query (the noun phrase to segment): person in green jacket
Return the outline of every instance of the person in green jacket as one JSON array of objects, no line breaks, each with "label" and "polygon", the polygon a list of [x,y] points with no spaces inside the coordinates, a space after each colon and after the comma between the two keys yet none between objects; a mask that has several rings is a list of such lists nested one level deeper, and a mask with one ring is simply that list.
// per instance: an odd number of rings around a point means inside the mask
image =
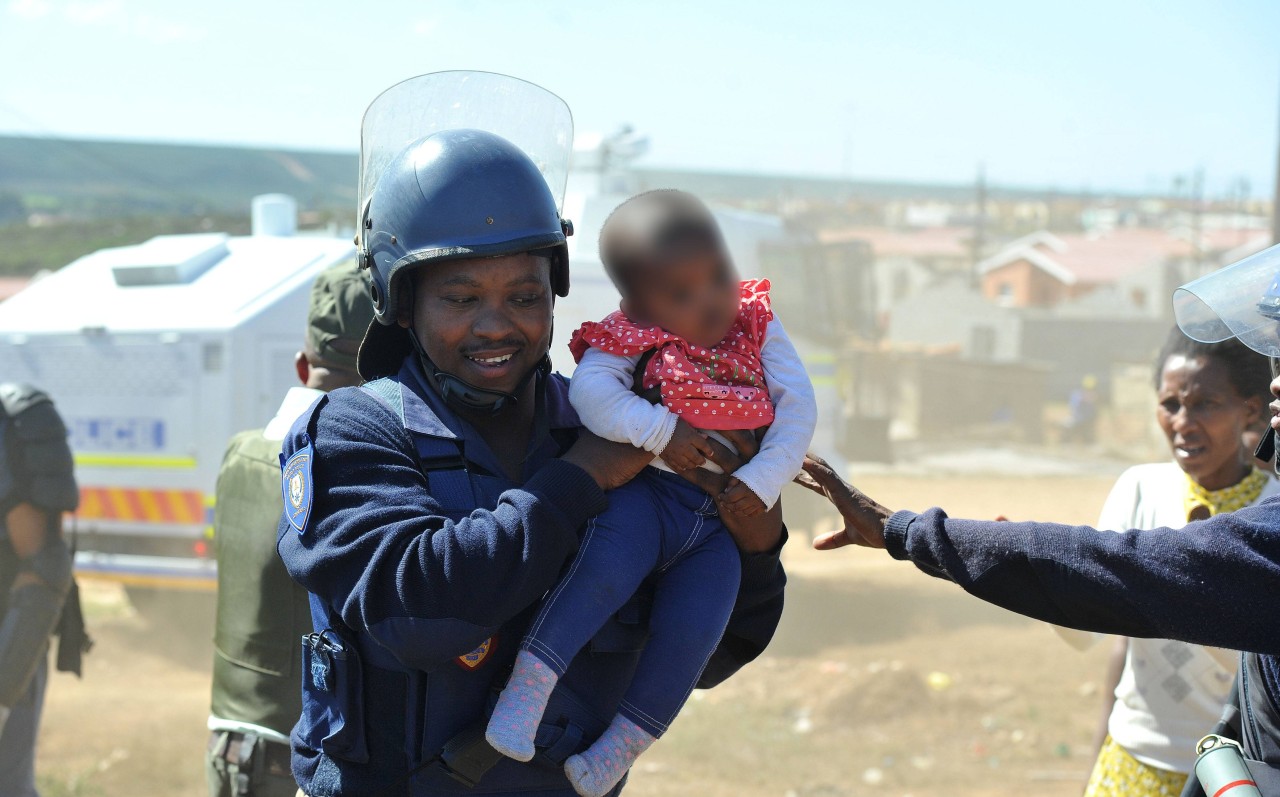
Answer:
[{"label": "person in green jacket", "polygon": [[241,432],[231,439],[218,476],[214,520],[218,583],[212,694],[206,769],[210,797],[293,797],[297,788],[290,770],[289,733],[301,713],[300,638],[312,629],[307,592],[291,580],[276,553],[276,529],[283,511],[279,457],[282,440],[292,424],[318,397],[333,389],[362,383],[356,369],[356,352],[374,314],[366,281],[352,261],[325,271],[314,281],[303,348],[294,361],[302,387],[290,388],[273,420],[263,429]]}]

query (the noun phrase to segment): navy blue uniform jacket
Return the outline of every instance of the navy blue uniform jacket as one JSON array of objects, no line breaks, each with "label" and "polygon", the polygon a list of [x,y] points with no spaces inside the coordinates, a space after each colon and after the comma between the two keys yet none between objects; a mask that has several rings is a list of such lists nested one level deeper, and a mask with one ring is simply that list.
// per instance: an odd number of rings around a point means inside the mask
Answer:
[{"label": "navy blue uniform jacket", "polygon": [[1163,529],[1100,533],[1091,528],[1032,522],[1004,522],[951,519],[937,507],[923,513],[897,512],[888,521],[884,534],[888,552],[897,559],[908,559],[927,574],[952,581],[977,597],[1025,615],[1064,626],[1128,636],[1172,639],[1258,653],[1270,701],[1280,706],[1280,614],[1276,609],[1280,596],[1280,496],[1234,512],[1191,523],[1180,530]]},{"label": "navy blue uniform jacket", "polygon": [[[308,795],[375,794],[437,754],[448,739],[484,717],[495,687],[500,688],[538,602],[576,552],[579,526],[606,507],[608,498],[582,469],[558,459],[575,437],[579,422],[567,399],[568,381],[556,374],[541,382],[538,415],[522,480],[508,482],[483,440],[426,385],[415,357],[407,359],[398,376],[380,388],[396,391],[403,409],[364,388],[331,392],[298,421],[283,445],[285,459],[311,446],[311,504],[301,533],[284,516],[277,548],[291,576],[311,593],[315,629],[337,628],[353,641],[360,672],[346,659],[318,675],[304,671],[304,712],[293,734],[293,772]],[[608,623],[571,665],[546,714],[546,721],[580,728],[583,748],[607,725],[628,682],[646,637],[643,594]],[[703,687],[721,681],[764,650],[781,615],[784,575],[776,551],[742,557],[742,583],[733,618],[703,677]],[[423,795],[456,793],[574,795],[559,766],[503,760],[469,793],[433,763],[391,792]],[[332,695],[345,689],[347,706],[333,704]]]}]

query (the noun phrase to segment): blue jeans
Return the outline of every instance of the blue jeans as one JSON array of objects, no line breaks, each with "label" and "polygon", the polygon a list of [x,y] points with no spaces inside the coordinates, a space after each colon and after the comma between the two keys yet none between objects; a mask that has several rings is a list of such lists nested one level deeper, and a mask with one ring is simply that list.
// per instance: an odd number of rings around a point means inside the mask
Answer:
[{"label": "blue jeans", "polygon": [[654,736],[661,736],[685,703],[724,632],[738,593],[741,571],[738,549],[720,520],[711,497],[677,475],[649,467],[631,482],[609,493],[609,509],[588,522],[579,550],[568,572],[545,600],[522,646],[561,676],[574,656],[652,573],[654,577],[653,604],[649,621],[650,635],[618,712]]},{"label": "blue jeans", "polygon": [[28,689],[21,699],[13,706],[0,738],[0,797],[37,797],[34,769],[36,742],[48,673],[47,654],[41,658]]}]

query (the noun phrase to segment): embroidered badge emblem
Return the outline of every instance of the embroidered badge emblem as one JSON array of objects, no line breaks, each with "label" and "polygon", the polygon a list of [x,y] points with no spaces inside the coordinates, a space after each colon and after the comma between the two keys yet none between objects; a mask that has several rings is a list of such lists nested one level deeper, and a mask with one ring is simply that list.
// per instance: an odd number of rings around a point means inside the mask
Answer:
[{"label": "embroidered badge emblem", "polygon": [[313,497],[313,486],[311,474],[311,466],[313,458],[313,449],[309,442],[305,447],[297,451],[284,463],[282,475],[285,513],[290,523],[299,534],[305,532]]},{"label": "embroidered badge emblem", "polygon": [[459,665],[469,670],[478,669],[493,651],[495,647],[496,637],[490,637],[483,642],[474,650],[457,658]]}]

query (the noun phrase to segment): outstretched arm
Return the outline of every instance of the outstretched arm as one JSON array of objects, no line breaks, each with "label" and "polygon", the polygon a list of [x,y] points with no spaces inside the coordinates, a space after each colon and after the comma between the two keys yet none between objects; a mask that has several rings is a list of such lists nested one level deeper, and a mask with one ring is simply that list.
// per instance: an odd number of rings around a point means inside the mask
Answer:
[{"label": "outstretched arm", "polygon": [[1164,638],[1270,654],[1280,654],[1280,616],[1269,610],[1280,582],[1280,498],[1190,524],[1178,531],[1163,529],[1100,533],[1092,527],[952,519],[937,507],[920,514],[889,511],[840,479],[825,463],[810,459],[804,467],[820,491],[828,493],[846,521],[846,529],[815,540],[815,547],[830,549],[853,543],[886,548],[894,558],[908,559],[927,574],[952,581],[981,599],[1031,617],[1074,628],[1128,636]]},{"label": "outstretched arm", "polygon": [[840,513],[845,522],[845,528],[822,535],[813,540],[813,547],[820,550],[831,550],[853,544],[876,548],[885,548],[884,528],[892,512],[862,493],[840,477],[826,461],[810,453],[804,460],[803,471],[795,480],[800,485],[827,498]]}]

